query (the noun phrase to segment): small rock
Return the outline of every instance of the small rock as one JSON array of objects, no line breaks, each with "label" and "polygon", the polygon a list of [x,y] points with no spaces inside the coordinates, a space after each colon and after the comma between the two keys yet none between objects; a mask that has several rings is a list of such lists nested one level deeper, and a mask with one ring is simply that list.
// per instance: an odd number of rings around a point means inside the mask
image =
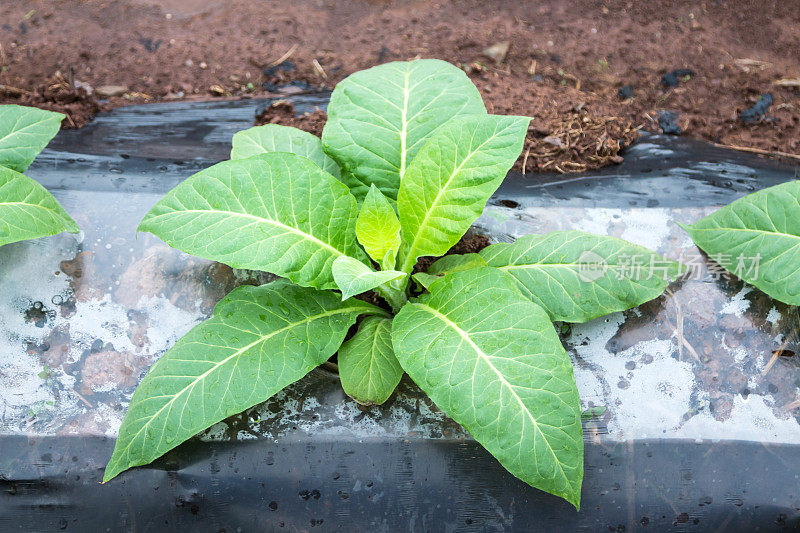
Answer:
[{"label": "small rock", "polygon": [[129,91],[128,87],[120,85],[105,85],[97,88],[96,91],[98,96],[106,98],[121,96]]},{"label": "small rock", "polygon": [[548,136],[543,139],[543,142],[550,145],[560,148],[563,147],[563,143],[560,137],[556,136]]},{"label": "small rock", "polygon": [[202,62],[199,64],[199,68],[201,69],[205,69],[207,68],[207,64],[206,62]]},{"label": "small rock", "polygon": [[88,83],[80,81],[76,79],[75,81],[74,79],[74,87],[77,89],[84,89],[87,95],[91,96],[93,94],[94,90],[92,86]]},{"label": "small rock", "polygon": [[760,96],[758,102],[751,107],[743,111],[739,114],[739,118],[742,122],[747,123],[754,122],[763,119],[772,104],[774,100],[773,96],[769,93]]},{"label": "small rock", "polygon": [[682,132],[682,128],[676,123],[679,114],[676,112],[665,110],[658,111],[658,124],[664,134],[675,135],[680,135]]},{"label": "small rock", "polygon": [[621,100],[625,100],[629,99],[633,97],[633,85],[626,85],[619,88],[618,92],[618,96]]},{"label": "small rock", "polygon": [[662,75],[661,82],[662,86],[666,88],[676,87],[680,84],[681,79],[694,74],[692,70],[688,69],[677,69],[670,72],[666,73]]},{"label": "small rock", "polygon": [[499,64],[503,62],[509,50],[510,45],[510,41],[502,41],[504,42],[497,43],[486,48],[481,53],[486,56],[495,61],[496,64]]}]

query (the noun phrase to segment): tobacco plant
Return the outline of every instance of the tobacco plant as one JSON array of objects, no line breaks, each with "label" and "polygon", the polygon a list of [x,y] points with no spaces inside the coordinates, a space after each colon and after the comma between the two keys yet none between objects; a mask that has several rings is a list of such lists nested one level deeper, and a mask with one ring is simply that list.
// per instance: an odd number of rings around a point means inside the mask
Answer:
[{"label": "tobacco plant", "polygon": [[0,245],[57,234],[63,231],[78,233],[78,227],[52,195],[41,185],[23,174],[38,155],[58,132],[64,114],[15,105],[0,105]]},{"label": "tobacco plant", "polygon": [[[462,71],[437,59],[386,64],[353,74],[333,90],[322,139],[296,129],[269,124],[235,134],[231,158],[194,175],[172,190],[147,213],[138,230],[152,233],[179,250],[238,268],[267,271],[284,278],[262,286],[237,287],[216,306],[212,317],[194,328],[153,365],[133,395],[103,481],[108,481],[127,468],[148,463],[213,424],[264,401],[336,354],[343,390],[359,404],[386,402],[405,372],[446,413],[463,426],[517,478],[579,506],[583,467],[581,412],[572,366],[551,321],[579,322],[629,308],[658,296],[682,268],[643,248],[618,239],[572,231],[526,236],[511,244],[495,244],[476,254],[444,257],[414,278],[425,291],[418,295],[409,280],[420,257],[445,255],[477,218],[521,152],[529,117],[488,115],[478,91]],[[629,266],[633,255],[643,264],[662,263],[663,275],[637,276]],[[352,296],[374,289],[384,305],[373,305]]]},{"label": "tobacco plant", "polygon": [[783,184],[767,188],[739,199],[702,219],[693,225],[684,226],[696,245],[727,270],[761,290],[773,298],[790,305],[800,305],[800,181],[791,181]]}]

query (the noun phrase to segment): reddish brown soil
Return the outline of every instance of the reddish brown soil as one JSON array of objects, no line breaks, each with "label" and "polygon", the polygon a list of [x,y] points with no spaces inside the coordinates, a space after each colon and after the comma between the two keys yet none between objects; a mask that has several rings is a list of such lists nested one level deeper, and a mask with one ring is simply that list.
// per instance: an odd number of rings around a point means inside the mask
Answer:
[{"label": "reddish brown soil", "polygon": [[[580,170],[619,160],[617,150],[633,138],[635,128],[659,132],[656,116],[660,109],[677,111],[684,134],[732,145],[800,154],[800,87],[775,85],[779,79],[800,79],[800,1],[710,0],[703,2],[652,0],[645,2],[606,0],[511,2],[501,0],[438,2],[387,2],[374,0],[262,2],[198,0],[136,1],[62,0],[4,0],[0,6],[0,85],[35,93],[57,73],[95,88],[107,85],[125,86],[125,96],[110,98],[110,105],[166,99],[266,94],[261,83],[278,84],[295,81],[330,87],[351,72],[386,61],[435,56],[463,66],[480,89],[491,111],[535,116],[527,145],[528,169]],[[776,98],[765,120],[743,125],[736,116],[768,91]],[[684,68],[694,73],[667,90],[661,84],[662,73]],[[497,63],[483,52],[489,46],[508,41],[508,54]],[[265,77],[262,71],[291,51],[288,61]],[[616,94],[621,86],[633,85],[633,98],[623,101]],[[8,91],[0,92],[0,102],[21,101]]]}]

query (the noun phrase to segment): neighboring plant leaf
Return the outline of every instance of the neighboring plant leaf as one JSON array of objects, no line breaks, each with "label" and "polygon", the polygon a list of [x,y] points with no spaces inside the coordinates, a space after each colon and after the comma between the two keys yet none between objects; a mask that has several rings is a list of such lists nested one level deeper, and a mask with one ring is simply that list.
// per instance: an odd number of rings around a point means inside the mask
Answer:
[{"label": "neighboring plant leaf", "polygon": [[21,172],[26,171],[35,158],[46,146],[59,131],[61,122],[66,116],[62,114],[30,107],[15,105],[0,105],[0,165]]},{"label": "neighboring plant leaf", "polygon": [[8,168],[0,167],[0,245],[18,241],[52,235],[65,231],[77,233],[79,228],[57,201],[42,185],[22,174]]},{"label": "neighboring plant leaf", "polygon": [[391,281],[402,278],[406,276],[403,272],[391,270],[381,271],[375,271],[371,269],[362,262],[350,257],[340,256],[333,263],[332,270],[333,276],[338,287],[341,291],[343,300],[370,290]]},{"label": "neighboring plant leaf", "polygon": [[394,209],[386,198],[374,184],[372,184],[361,207],[356,224],[356,235],[359,242],[374,261],[381,265],[381,269],[388,270],[394,268],[396,255],[400,245],[400,224]]},{"label": "neighboring plant leaf", "polygon": [[352,74],[334,88],[327,110],[327,120],[322,136],[323,148],[348,172],[343,172],[343,179],[351,188],[356,198],[364,198],[372,182],[388,197],[395,201],[402,176],[426,140],[441,126],[454,117],[467,114],[485,114],[486,110],[478,91],[463,71],[443,61],[431,59],[422,59],[413,61],[388,63]]},{"label": "neighboring plant leaf", "polygon": [[606,406],[597,406],[584,410],[581,415],[581,419],[584,421],[590,420],[594,418],[602,416],[606,410]]},{"label": "neighboring plant leaf", "polygon": [[122,424],[113,454],[105,471],[103,481],[108,481],[127,468],[148,463],[213,424],[266,400],[288,385],[296,381],[334,354],[359,314],[383,313],[378,308],[357,300],[341,302],[335,293],[299,287],[282,280],[259,287],[246,286],[235,289],[215,307],[213,317],[195,327],[153,365],[135,392]]},{"label": "neighboring plant leaf", "polygon": [[457,118],[437,131],[419,153],[405,174],[398,196],[398,210],[405,247],[400,270],[410,273],[419,256],[443,256],[460,238],[483,211],[487,201],[499,186],[520,153],[530,119],[525,117],[487,115]]},{"label": "neighboring plant leaf", "polygon": [[661,295],[668,284],[683,272],[684,267],[645,248],[617,238],[576,231],[558,231],[542,235],[526,235],[511,243],[498,243],[485,248],[479,253],[488,265],[510,274],[519,284],[523,293],[545,309],[553,321],[583,322],[611,313],[635,307]]},{"label": "neighboring plant leaf", "polygon": [[355,335],[341,346],[338,353],[339,374],[344,391],[357,402],[364,405],[382,404],[389,398],[403,375],[403,371],[394,354],[391,337],[392,319],[374,316],[364,319]]},{"label": "neighboring plant leaf", "polygon": [[320,139],[312,134],[296,128],[273,124],[268,124],[251,128],[235,133],[232,139],[231,159],[242,159],[265,153],[280,152],[288,152],[308,158],[318,166],[338,179],[340,178],[340,169],[337,163],[324,153]]},{"label": "neighboring plant leaf", "polygon": [[689,226],[682,226],[690,235],[694,243],[718,263],[738,277],[745,280],[773,298],[790,305],[800,305],[800,181],[792,181],[756,192],[738,200]]},{"label": "neighboring plant leaf", "polygon": [[325,289],[337,288],[330,270],[336,257],[345,256],[368,260],[355,241],[356,202],[345,186],[305,157],[287,153],[269,153],[238,160],[225,161],[195,174],[173,189],[149,211],[139,226],[139,230],[153,233],[170,245],[193,255],[222,262],[232,267],[262,270],[287,278],[300,285]]},{"label": "neighboring plant leaf", "polygon": [[443,411],[464,427],[514,475],[533,486],[561,497],[578,507],[583,473],[583,447],[580,404],[571,363],[545,311],[521,296],[511,280],[493,268],[479,268],[446,276],[431,284],[431,292],[405,305],[394,319],[392,336],[395,353],[403,368]]}]

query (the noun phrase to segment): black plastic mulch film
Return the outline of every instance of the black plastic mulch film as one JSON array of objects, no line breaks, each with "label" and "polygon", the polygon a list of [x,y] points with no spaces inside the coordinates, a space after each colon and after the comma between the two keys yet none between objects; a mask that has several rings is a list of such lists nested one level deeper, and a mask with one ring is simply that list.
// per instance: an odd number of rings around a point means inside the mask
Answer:
[{"label": "black plastic mulch film", "polygon": [[[679,138],[647,136],[627,152],[624,164],[587,175],[544,178],[509,175],[474,228],[497,241],[560,229],[577,229],[622,237],[689,264],[694,272],[663,296],[636,309],[563,329],[563,340],[572,358],[584,408],[603,407],[605,412],[584,422],[586,474],[580,511],[515,479],[405,378],[387,405],[362,410],[344,396],[336,376],[319,369],[267,402],[206,431],[149,466],[128,471],[104,486],[99,483],[131,394],[147,368],[181,335],[209,314],[217,300],[238,284],[267,282],[267,275],[233,270],[171,249],[150,234],[134,235],[138,220],[165,192],[196,171],[228,157],[232,133],[250,126],[261,101],[162,104],[128,107],[101,115],[81,130],[61,132],[28,173],[51,190],[79,224],[83,232],[0,247],[0,530],[198,530],[529,531],[791,530],[800,527],[800,428],[798,403],[797,312],[736,281],[720,278],[676,223],[688,223],[749,192],[798,177],[797,168]],[[299,112],[325,105],[327,95],[302,95],[291,98]]]}]

